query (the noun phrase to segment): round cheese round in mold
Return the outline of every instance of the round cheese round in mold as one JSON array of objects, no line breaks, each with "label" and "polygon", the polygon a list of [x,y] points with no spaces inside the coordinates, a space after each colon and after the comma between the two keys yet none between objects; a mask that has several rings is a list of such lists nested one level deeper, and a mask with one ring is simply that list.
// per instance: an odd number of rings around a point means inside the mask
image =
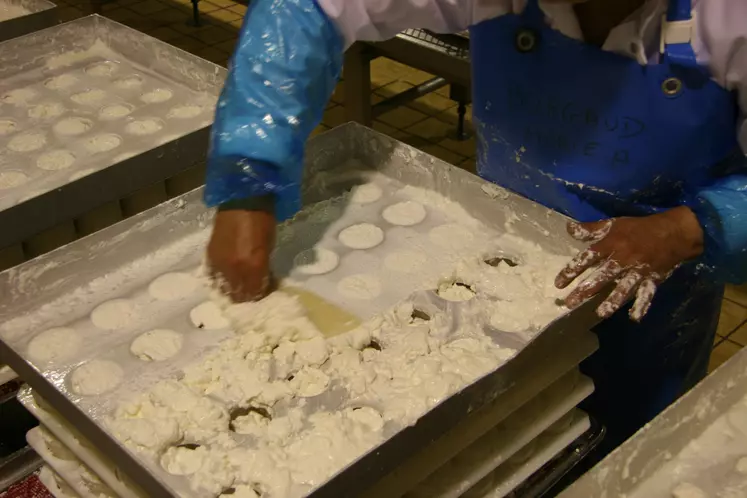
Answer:
[{"label": "round cheese round in mold", "polygon": [[114,299],[103,303],[95,308],[92,312],[90,318],[94,325],[100,329],[109,330],[115,330],[127,327],[131,322],[137,318],[135,305],[129,299]]},{"label": "round cheese round in mold", "polygon": [[411,201],[405,201],[388,206],[382,213],[383,218],[388,222],[394,225],[405,226],[412,226],[420,223],[426,218],[426,211],[423,205],[417,202]]},{"label": "round cheese round in mold", "polygon": [[68,168],[73,165],[76,159],[75,155],[71,152],[66,150],[55,150],[43,154],[37,159],[36,164],[38,168],[48,171],[55,171]]},{"label": "round cheese round in mold", "polygon": [[15,188],[27,182],[29,179],[27,175],[21,172],[17,171],[4,171],[0,173],[0,190],[4,190],[8,189]]},{"label": "round cheese round in mold", "polygon": [[0,119],[0,136],[5,136],[17,131],[18,127],[16,123],[12,120],[8,119]]},{"label": "round cheese round in mold", "polygon": [[357,300],[373,300],[381,294],[381,283],[378,277],[372,274],[355,274],[341,279],[337,285],[337,289],[340,294],[345,297]]},{"label": "round cheese round in mold", "polygon": [[40,149],[42,147],[46,144],[46,135],[42,132],[28,132],[13,137],[8,143],[7,148],[10,150],[17,152],[29,152]]},{"label": "round cheese round in mold", "polygon": [[65,107],[59,102],[54,102],[50,103],[43,103],[30,107],[27,114],[31,119],[51,119],[62,115],[65,111]]},{"label": "round cheese round in mold", "polygon": [[53,129],[58,135],[67,136],[73,136],[83,134],[92,128],[93,122],[88,119],[80,117],[70,117],[61,120],[54,125]]},{"label": "round cheese round in mold", "polygon": [[328,273],[336,269],[339,264],[339,256],[333,251],[326,249],[316,247],[299,253],[294,259],[294,267],[301,273],[307,275],[320,275]]},{"label": "round cheese round in mold", "polygon": [[120,89],[132,89],[139,88],[143,83],[143,79],[138,75],[129,75],[116,80],[113,83],[114,86]]},{"label": "round cheese round in mold", "polygon": [[84,143],[85,148],[91,153],[98,153],[111,151],[121,145],[122,140],[119,136],[112,134],[101,134],[90,138]]},{"label": "round cheese round in mold", "polygon": [[165,102],[169,100],[173,97],[173,93],[171,90],[164,88],[158,88],[148,92],[144,94],[140,97],[141,101],[149,104],[160,103]]},{"label": "round cheese round in mold", "polygon": [[71,74],[62,74],[49,79],[44,83],[45,87],[51,90],[62,90],[71,86],[78,82],[78,78]]},{"label": "round cheese round in mold", "polygon": [[34,362],[45,363],[64,360],[69,358],[77,352],[81,346],[82,340],[80,336],[74,329],[68,328],[54,328],[45,331],[39,334],[30,341],[27,350],[29,356]]},{"label": "round cheese round in mold", "polygon": [[382,197],[383,193],[382,189],[378,185],[371,183],[359,185],[352,189],[351,194],[350,201],[355,204],[369,204],[377,201]]},{"label": "round cheese round in mold", "polygon": [[117,64],[111,61],[103,61],[94,63],[85,68],[85,73],[91,76],[98,77],[107,77],[113,75],[117,70]]},{"label": "round cheese round in mold", "polygon": [[104,106],[99,113],[99,118],[102,120],[113,120],[120,119],[127,116],[133,112],[133,106],[126,104],[118,103]]},{"label": "round cheese round in mold", "polygon": [[375,247],[382,243],[384,239],[384,233],[378,226],[368,223],[361,223],[346,228],[339,233],[338,237],[339,241],[349,248],[361,250],[368,249]]},{"label": "round cheese round in mold", "polygon": [[171,475],[184,476],[193,474],[199,470],[204,463],[205,458],[207,458],[207,452],[189,448],[184,446],[169,447],[162,455],[160,459],[160,463],[163,469]]},{"label": "round cheese round in mold", "polygon": [[124,373],[121,367],[114,361],[94,359],[78,367],[72,372],[70,381],[73,392],[86,396],[100,395],[110,391],[115,388],[121,383]]},{"label": "round cheese round in mold", "polygon": [[191,310],[190,313],[190,320],[195,327],[207,330],[218,330],[227,328],[229,326],[229,322],[224,316],[220,308],[213,301],[205,301]]},{"label": "round cheese round in mold", "polygon": [[18,88],[10,91],[4,94],[0,99],[4,103],[15,105],[24,105],[35,98],[36,98],[37,94],[35,90],[28,88]]},{"label": "round cheese round in mold", "polygon": [[133,355],[144,361],[162,361],[174,356],[181,350],[183,342],[183,338],[181,334],[175,331],[167,329],[156,329],[144,333],[139,336],[131,343],[130,350]]},{"label": "round cheese round in mold", "polygon": [[153,118],[148,118],[146,119],[136,120],[129,123],[125,126],[125,130],[128,134],[141,136],[148,135],[158,132],[163,128],[163,124],[160,120]]},{"label": "round cheese round in mold", "polygon": [[148,288],[150,296],[162,301],[174,301],[182,299],[191,295],[197,288],[199,283],[196,277],[187,273],[177,272],[163,274],[152,281]]},{"label": "round cheese round in mold", "polygon": [[195,117],[199,115],[203,112],[203,108],[201,106],[192,104],[187,104],[174,107],[169,112],[167,116],[168,118],[181,119],[190,119]]},{"label": "round cheese round in mold", "polygon": [[106,92],[100,89],[90,89],[75,94],[70,97],[75,103],[82,105],[94,105],[99,103],[106,96]]}]

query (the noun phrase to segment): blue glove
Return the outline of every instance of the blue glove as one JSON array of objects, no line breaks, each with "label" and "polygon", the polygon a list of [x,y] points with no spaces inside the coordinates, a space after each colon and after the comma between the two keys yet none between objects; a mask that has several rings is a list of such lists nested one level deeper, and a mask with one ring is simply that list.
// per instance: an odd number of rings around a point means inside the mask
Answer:
[{"label": "blue glove", "polygon": [[702,261],[712,271],[719,280],[737,284],[747,282],[747,174],[736,174],[724,178],[698,193],[696,200],[691,206],[704,230],[705,249]]},{"label": "blue glove", "polygon": [[321,120],[324,109],[338,81],[342,65],[344,42],[336,28],[314,0],[251,0],[230,65],[227,79],[218,104],[211,136],[204,201],[211,207],[231,201],[271,195],[275,197],[275,216],[281,221],[293,216],[300,208],[300,185],[302,180],[304,147],[311,132]]}]

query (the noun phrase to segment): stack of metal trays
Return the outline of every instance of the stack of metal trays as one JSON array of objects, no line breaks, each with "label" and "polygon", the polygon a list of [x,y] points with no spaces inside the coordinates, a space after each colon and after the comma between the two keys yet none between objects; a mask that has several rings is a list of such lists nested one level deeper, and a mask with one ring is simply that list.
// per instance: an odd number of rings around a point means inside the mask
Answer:
[{"label": "stack of metal trays", "polygon": [[5,227],[0,236],[0,249],[11,246],[61,223],[67,223],[91,210],[178,174],[205,159],[213,112],[226,72],[223,68],[108,19],[94,15],[0,43],[0,226]]},{"label": "stack of metal trays", "polygon": [[[58,419],[60,426],[77,435],[78,445],[38,409],[36,413],[51,434],[66,445],[93,474],[119,496],[195,496],[185,480],[150,465],[118,443],[105,428],[104,420],[123,397],[142,392],[159,379],[169,378],[232,333],[227,329],[206,333],[187,319],[191,309],[207,298],[208,289],[198,289],[178,301],[155,300],[148,290],[149,284],[165,273],[194,270],[200,263],[213,215],[201,205],[199,189],[0,275],[0,292],[6,297],[0,305],[0,352],[34,390],[35,402]],[[414,425],[397,427],[386,441],[345,468],[312,492],[313,497],[366,496],[397,496],[416,491],[436,471],[460,453],[468,458],[482,450],[478,440],[487,435],[489,441],[503,441],[509,454],[537,440],[538,453],[529,455],[522,465],[493,456],[485,467],[469,476],[475,485],[488,476],[508,489],[522,482],[525,476],[585,427],[584,416],[570,409],[590,392],[591,385],[575,372],[577,365],[597,348],[596,338],[589,330],[598,320],[594,301],[555,320],[544,329],[525,336],[494,331],[489,337],[498,345],[515,349],[516,355],[491,373],[464,387],[421,416]],[[427,247],[428,229],[382,224],[381,214],[387,202],[404,200],[410,186],[432,191],[456,203],[482,223],[485,233],[467,235],[477,238],[502,233],[510,223],[513,235],[534,242],[548,252],[565,255],[580,247],[568,240],[563,216],[497,187],[408,146],[358,125],[348,124],[313,139],[308,145],[303,193],[305,206],[339,196],[372,176],[385,194],[380,201],[348,210],[344,202],[330,203],[281,227],[273,266],[280,275],[294,275],[292,257],[317,244],[338,244],[337,235],[347,224],[359,222],[380,223],[386,229],[384,243],[375,249],[344,252],[339,267],[321,278],[309,278],[300,284],[365,319],[407,299],[419,288],[420,283],[381,274],[381,294],[364,306],[335,293],[335,279],[344,278],[350,270],[380,259],[385,248],[396,249],[401,241],[421,240],[430,267],[442,265],[437,247]],[[126,379],[138,379],[137,383],[123,382],[99,396],[85,396],[71,390],[70,374],[91,359],[115,362]],[[185,344],[178,355],[164,362],[142,362],[130,353],[130,342],[142,332],[157,328],[180,330]],[[29,354],[29,344],[38,334],[55,327],[66,327],[83,341],[64,361],[45,363]],[[123,328],[102,334],[90,318],[92,310],[112,299],[139,309],[138,318]],[[522,438],[506,440],[495,427],[538,412],[549,412],[517,432]],[[429,205],[423,226],[444,221],[438,209]],[[55,446],[54,440],[39,431],[29,437],[44,452],[42,444]],[[446,309],[459,314],[460,303],[451,303]],[[33,411],[28,392],[21,400]],[[470,230],[452,226],[454,236]],[[522,408],[524,415],[508,418]],[[505,475],[493,470],[512,469]],[[455,242],[469,243],[467,236]]]},{"label": "stack of metal trays", "polygon": [[[577,369],[573,369],[504,419],[406,494],[410,498],[428,498],[432,497],[453,498],[464,496],[475,498],[503,498],[590,428],[589,418],[575,407],[593,392],[593,384],[590,379],[583,377]],[[468,431],[468,427],[459,427],[463,431]],[[453,435],[456,440],[461,434]]]},{"label": "stack of metal trays", "polygon": [[47,0],[0,0],[0,42],[40,30],[57,24],[58,20],[58,10],[56,5]]}]

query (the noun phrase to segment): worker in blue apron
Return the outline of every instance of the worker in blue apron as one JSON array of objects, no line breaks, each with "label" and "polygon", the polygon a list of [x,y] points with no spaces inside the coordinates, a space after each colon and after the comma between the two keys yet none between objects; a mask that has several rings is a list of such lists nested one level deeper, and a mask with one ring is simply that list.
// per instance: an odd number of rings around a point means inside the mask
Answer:
[{"label": "worker in blue apron", "polygon": [[[596,328],[601,349],[582,365],[597,389],[584,407],[607,427],[608,433],[597,459],[625,440],[706,374],[725,282],[744,282],[747,275],[747,167],[738,140],[740,94],[714,80],[693,49],[696,22],[690,0],[669,0],[664,18],[648,16],[661,22],[660,55],[648,64],[574,39],[548,25],[547,12],[534,0],[517,10],[510,0],[431,1],[345,0],[254,0],[250,5],[219,104],[213,132],[205,196],[208,205],[220,207],[207,253],[211,265],[235,300],[257,299],[269,289],[269,262],[276,220],[284,220],[298,211],[304,142],[320,119],[340,73],[344,48],[357,39],[381,39],[405,27],[429,27],[451,32],[470,26],[475,126],[478,137],[478,171],[481,176],[578,220],[569,231],[592,244],[558,276],[557,286],[577,285],[566,301],[572,307],[615,285],[598,312],[605,320]],[[711,0],[701,8],[731,7],[730,13],[747,19],[747,0]],[[734,41],[734,64],[747,65],[747,48]],[[747,28],[741,33],[723,31],[720,37],[746,38]],[[581,283],[577,277],[590,266],[598,269]],[[647,10],[662,2],[639,0]]]}]

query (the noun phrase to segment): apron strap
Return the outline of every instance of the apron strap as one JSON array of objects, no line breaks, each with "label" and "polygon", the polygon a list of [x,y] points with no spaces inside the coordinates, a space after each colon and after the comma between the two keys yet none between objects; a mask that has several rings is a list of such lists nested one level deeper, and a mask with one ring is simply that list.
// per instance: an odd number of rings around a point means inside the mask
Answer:
[{"label": "apron strap", "polygon": [[660,48],[663,62],[669,62],[691,68],[697,68],[698,66],[692,43],[696,30],[696,22],[692,8],[692,0],[669,0],[667,12],[662,21],[660,40]]},{"label": "apron strap", "polygon": [[535,25],[534,28],[540,28],[546,25],[544,21],[545,17],[544,13],[539,5],[539,0],[527,0],[524,12],[522,14],[525,20],[529,21],[529,23]]},{"label": "apron strap", "polygon": [[669,0],[667,14],[667,21],[683,21],[691,19],[692,9],[692,0]]}]

